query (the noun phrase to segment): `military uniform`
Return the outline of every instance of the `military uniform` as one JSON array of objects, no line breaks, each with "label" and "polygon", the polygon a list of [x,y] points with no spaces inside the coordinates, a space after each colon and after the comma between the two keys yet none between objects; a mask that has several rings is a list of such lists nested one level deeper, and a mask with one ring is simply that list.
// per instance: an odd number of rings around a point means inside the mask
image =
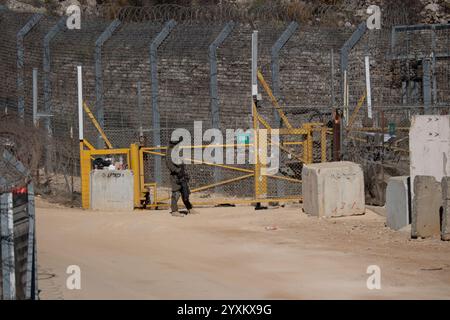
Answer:
[{"label": "military uniform", "polygon": [[170,177],[172,193],[171,198],[171,212],[174,213],[178,212],[178,207],[177,203],[181,195],[183,203],[188,211],[192,209],[192,205],[189,200],[189,196],[190,192],[188,182],[189,178],[186,172],[185,165],[184,163],[176,164],[172,159],[171,155],[174,148],[181,140],[177,142],[171,142],[167,150],[166,157],[166,164],[170,172]]}]

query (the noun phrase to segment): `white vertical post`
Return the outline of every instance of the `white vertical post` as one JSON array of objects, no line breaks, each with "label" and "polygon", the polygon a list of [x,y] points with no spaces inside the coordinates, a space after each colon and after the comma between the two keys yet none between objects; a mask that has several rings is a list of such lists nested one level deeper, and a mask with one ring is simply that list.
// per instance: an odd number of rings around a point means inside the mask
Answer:
[{"label": "white vertical post", "polygon": [[252,88],[252,95],[253,99],[257,99],[258,92],[257,77],[257,70],[258,50],[258,31],[254,29],[252,36],[252,72],[251,76]]},{"label": "white vertical post", "polygon": [[366,81],[367,103],[368,111],[368,118],[371,119],[372,119],[372,108],[371,93],[370,74],[370,60],[368,55],[366,55],[365,58],[365,69]]},{"label": "white vertical post", "polygon": [[82,66],[77,66],[78,84],[78,110],[79,130],[79,139],[80,141],[84,139],[83,134],[83,103],[82,82]]},{"label": "white vertical post", "polygon": [[348,124],[348,89],[347,76],[347,72],[345,69],[344,74],[344,99],[343,103],[344,107],[343,109],[344,121],[344,125],[347,126]]},{"label": "white vertical post", "polygon": [[38,123],[36,122],[38,121],[37,110],[38,93],[37,74],[37,68],[33,68],[33,72],[32,74],[33,78],[32,81],[33,87],[32,91],[33,97],[33,123],[36,127]]}]

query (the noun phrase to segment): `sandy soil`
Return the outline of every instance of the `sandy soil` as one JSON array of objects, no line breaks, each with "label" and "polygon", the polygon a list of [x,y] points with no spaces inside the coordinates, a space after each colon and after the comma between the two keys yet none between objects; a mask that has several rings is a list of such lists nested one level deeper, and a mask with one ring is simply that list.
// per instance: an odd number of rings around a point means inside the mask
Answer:
[{"label": "sandy soil", "polygon": [[[39,278],[42,299],[270,299],[382,299],[450,298],[450,243],[438,239],[410,240],[408,232],[394,232],[385,227],[384,218],[370,211],[363,216],[329,219],[310,217],[304,214],[298,206],[257,211],[250,207],[222,208],[199,208],[200,214],[179,218],[170,217],[168,211],[98,212],[66,208],[38,199],[37,220]],[[81,290],[67,290],[66,285],[66,267],[77,264],[81,269]],[[368,265],[378,265],[381,269],[381,290],[369,290],[365,284],[369,276],[366,272]]]}]

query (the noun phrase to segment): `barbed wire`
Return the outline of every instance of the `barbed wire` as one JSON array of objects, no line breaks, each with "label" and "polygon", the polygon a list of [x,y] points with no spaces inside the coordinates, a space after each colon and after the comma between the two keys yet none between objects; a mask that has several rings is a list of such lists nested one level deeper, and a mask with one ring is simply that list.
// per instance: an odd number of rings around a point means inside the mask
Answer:
[{"label": "barbed wire", "polygon": [[272,4],[250,7],[245,7],[241,5],[233,4],[210,6],[184,6],[173,4],[164,4],[160,5],[139,7],[133,6],[120,7],[108,6],[100,8],[101,14],[106,15],[113,19],[118,19],[124,22],[141,22],[148,21],[163,22],[174,18],[177,22],[188,23],[198,22],[209,23],[214,23],[232,20],[238,22],[273,22],[296,21],[304,22],[310,19],[319,18],[319,21],[325,17],[342,11],[343,5],[315,3],[304,4],[294,3],[289,4]]}]

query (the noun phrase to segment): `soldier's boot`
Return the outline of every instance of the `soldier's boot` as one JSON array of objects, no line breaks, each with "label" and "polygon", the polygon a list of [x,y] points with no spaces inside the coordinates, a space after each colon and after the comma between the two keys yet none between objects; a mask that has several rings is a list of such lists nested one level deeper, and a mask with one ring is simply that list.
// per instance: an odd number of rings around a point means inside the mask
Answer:
[{"label": "soldier's boot", "polygon": [[171,215],[174,217],[183,217],[186,215],[184,214],[183,214],[178,211],[173,211],[175,212],[171,212]]}]

